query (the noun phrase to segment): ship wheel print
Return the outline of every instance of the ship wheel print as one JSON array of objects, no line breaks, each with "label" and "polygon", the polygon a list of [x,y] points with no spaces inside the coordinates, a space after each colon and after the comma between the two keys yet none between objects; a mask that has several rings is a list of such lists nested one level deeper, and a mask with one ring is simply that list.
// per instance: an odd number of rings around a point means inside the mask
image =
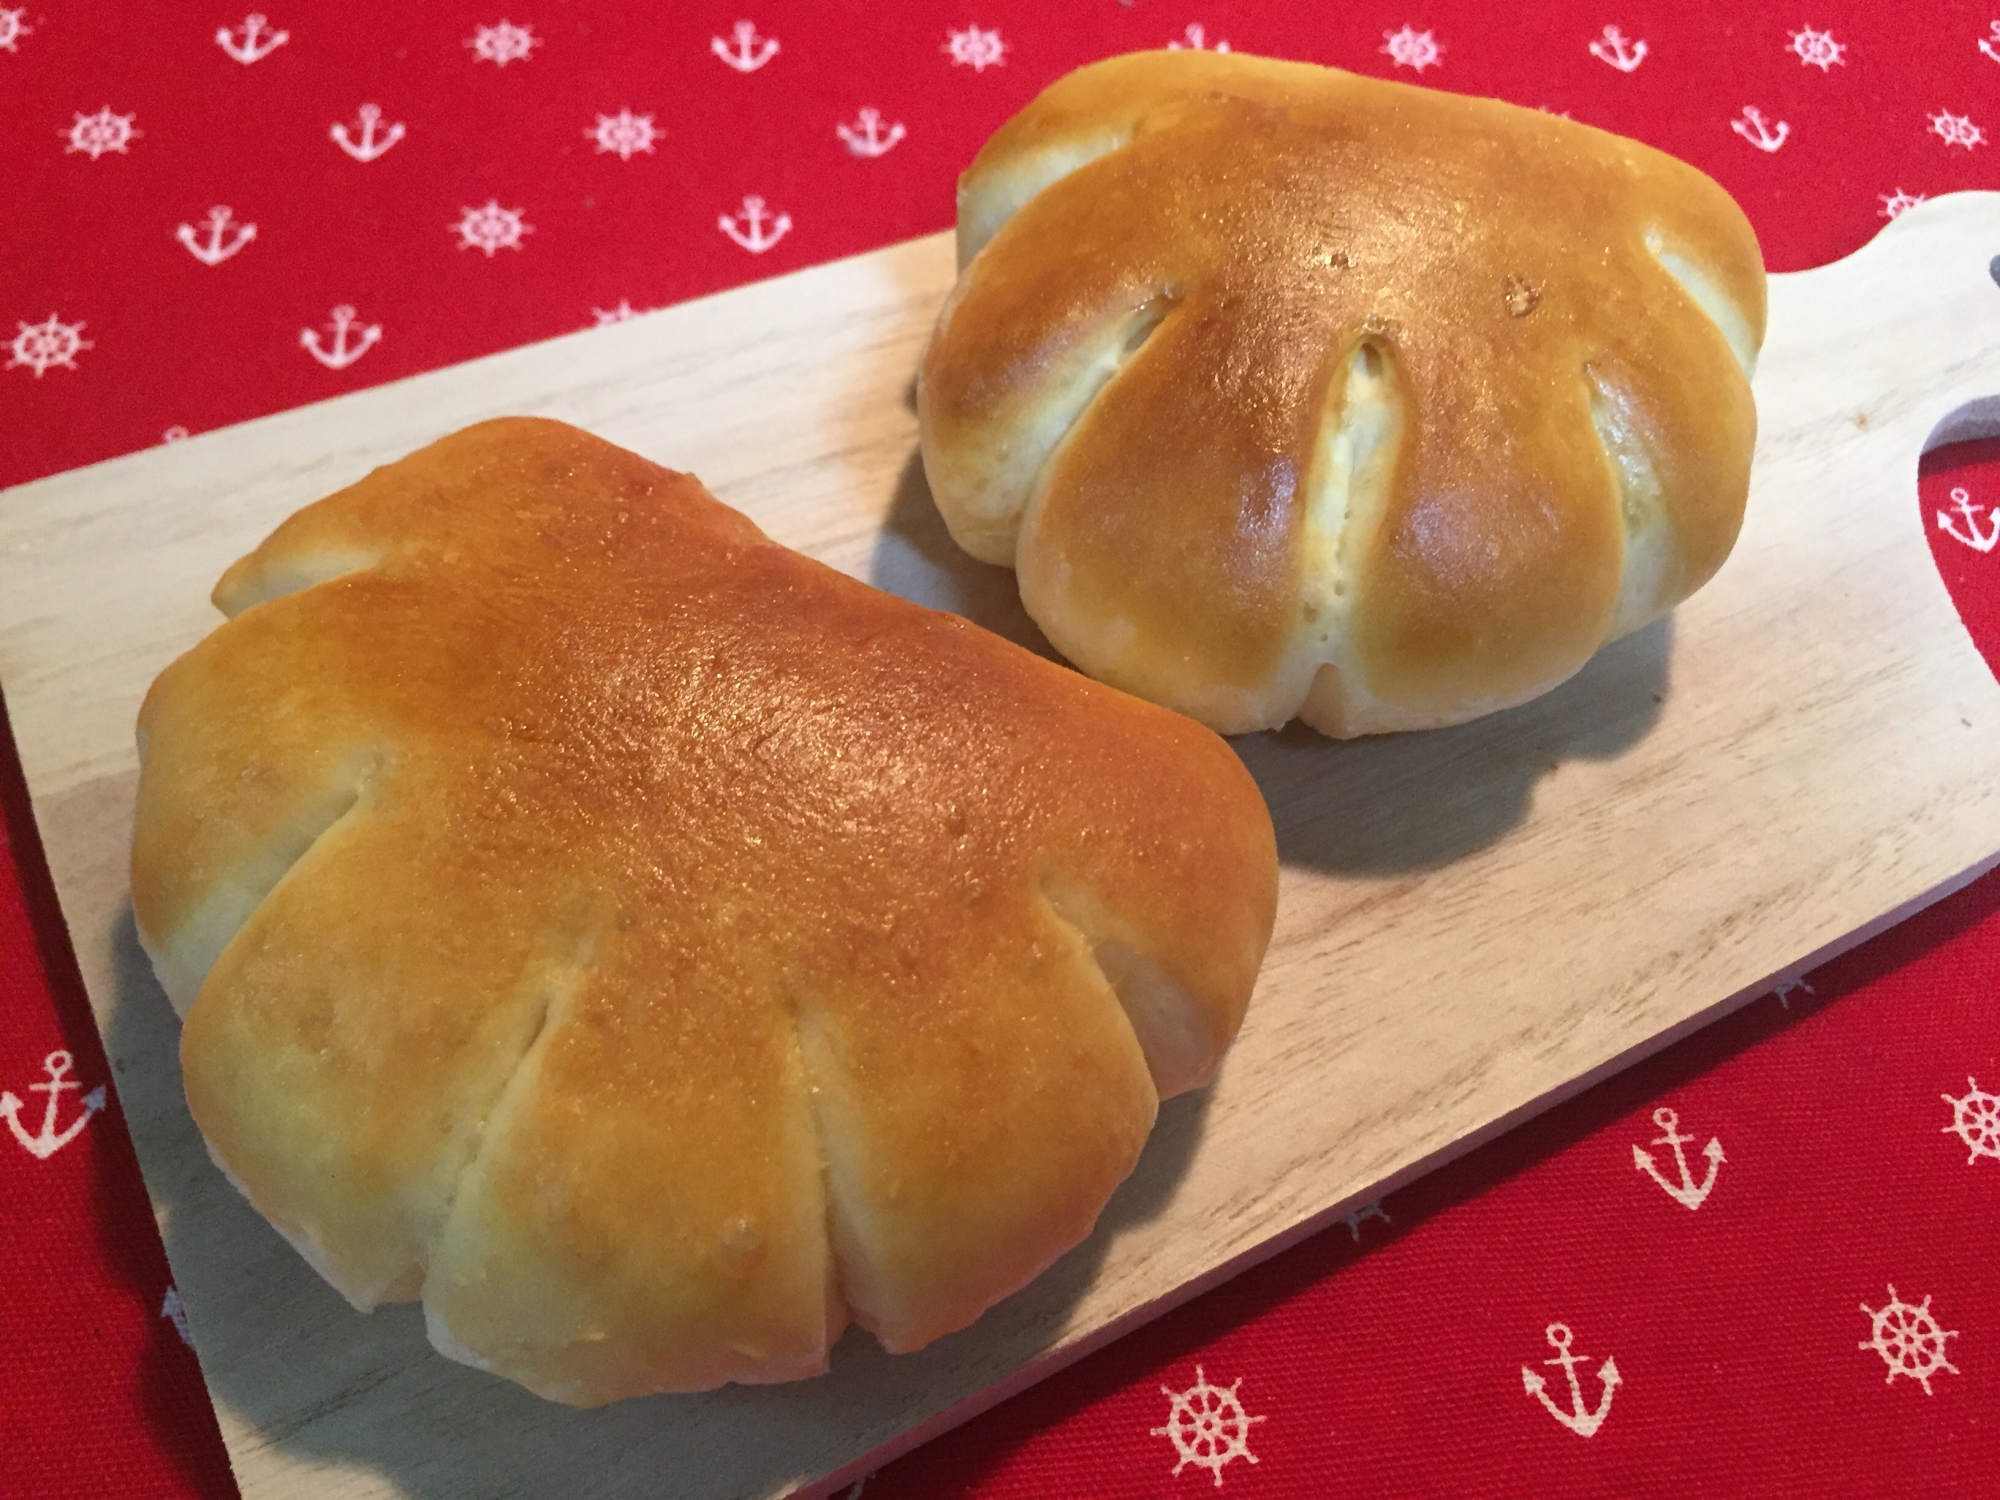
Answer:
[{"label": "ship wheel print", "polygon": [[1954,1119],[1951,1125],[1943,1127],[1943,1133],[1956,1134],[1969,1150],[1968,1164],[1976,1163],[1982,1155],[2000,1159],[2000,1096],[1982,1091],[1974,1079],[1968,1077],[1968,1094],[1962,1098],[1944,1094],[1940,1097],[1953,1107]]},{"label": "ship wheel print", "polygon": [[1165,1426],[1151,1429],[1151,1435],[1168,1437],[1175,1447],[1179,1459],[1172,1473],[1177,1476],[1189,1464],[1210,1470],[1216,1487],[1222,1486],[1222,1469],[1231,1461],[1240,1457],[1255,1465],[1258,1460],[1248,1447],[1249,1428],[1265,1417],[1248,1415],[1237,1394],[1242,1378],[1226,1388],[1207,1383],[1202,1367],[1198,1365],[1196,1384],[1183,1393],[1161,1386],[1172,1403]]},{"label": "ship wheel print", "polygon": [[1886,1383],[1893,1384],[1899,1376],[1918,1380],[1927,1395],[1932,1394],[1931,1377],[1941,1371],[1959,1373],[1946,1356],[1946,1340],[1959,1336],[1955,1330],[1944,1329],[1930,1311],[1931,1298],[1927,1295],[1921,1304],[1910,1304],[1900,1300],[1893,1285],[1888,1286],[1890,1301],[1878,1311],[1862,1303],[1861,1310],[1872,1318],[1872,1338],[1859,1344],[1859,1349],[1877,1351],[1887,1367]]}]

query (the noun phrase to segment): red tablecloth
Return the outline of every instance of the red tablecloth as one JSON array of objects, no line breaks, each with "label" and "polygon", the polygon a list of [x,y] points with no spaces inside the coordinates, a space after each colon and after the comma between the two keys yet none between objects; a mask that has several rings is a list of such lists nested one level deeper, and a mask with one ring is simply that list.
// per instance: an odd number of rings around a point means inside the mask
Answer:
[{"label": "red tablecloth", "polygon": [[[19,481],[948,225],[954,176],[990,129],[1061,71],[1111,52],[1178,42],[1290,55],[1544,107],[1644,138],[1702,165],[1740,198],[1778,271],[1843,256],[1915,198],[2000,182],[2000,19],[1969,4],[1742,6],[1721,20],[1694,3],[1546,4],[1527,15],[1464,0],[1317,7],[1148,0],[920,0],[893,10],[849,4],[357,6],[283,0],[267,16],[57,0],[0,9],[0,484]],[[918,1495],[1657,1496],[1968,1496],[2000,1487],[2000,1016],[1999,876],[1144,1330],[873,1476],[869,1500]],[[9,749],[0,761],[0,1113],[0,1494],[28,1497],[228,1496],[234,1489],[52,898]],[[2000,449],[1934,456],[1912,509],[1990,662],[2000,641]]]}]

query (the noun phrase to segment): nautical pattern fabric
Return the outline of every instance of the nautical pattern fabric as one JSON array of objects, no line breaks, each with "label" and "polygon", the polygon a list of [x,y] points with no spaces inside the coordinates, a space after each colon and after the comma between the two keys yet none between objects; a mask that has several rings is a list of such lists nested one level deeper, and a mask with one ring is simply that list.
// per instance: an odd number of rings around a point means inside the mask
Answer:
[{"label": "nautical pattern fabric", "polygon": [[[87,0],[0,6],[0,484],[9,485],[950,226],[955,178],[990,131],[1059,74],[1112,52],[1163,46],[1257,51],[1510,100],[1641,137],[1708,170],[1745,205],[1775,272],[1836,260],[1927,196],[2000,186],[2000,4],[1590,3],[1277,4],[1277,0],[1001,0],[641,6],[542,0],[366,8],[284,0],[239,13]],[[842,1491],[872,1500],[1206,1495],[1408,1497],[1968,1496],[2000,1489],[2000,874],[1433,1174],[1388,1196]],[[0,1493],[28,1497],[225,1497],[236,1493],[118,1100],[67,946],[10,746],[0,762]],[[1968,630],[2000,670],[2000,442],[1932,454],[1909,500]]]}]

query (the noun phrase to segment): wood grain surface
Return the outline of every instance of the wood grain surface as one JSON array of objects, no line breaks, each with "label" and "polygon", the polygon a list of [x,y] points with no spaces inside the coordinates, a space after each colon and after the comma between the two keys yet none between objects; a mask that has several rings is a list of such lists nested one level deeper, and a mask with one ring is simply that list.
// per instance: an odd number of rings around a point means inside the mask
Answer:
[{"label": "wood grain surface", "polygon": [[900,1359],[851,1334],[822,1380],[572,1412],[433,1355],[414,1307],[355,1315],[242,1203],[209,1164],[179,1094],[175,1022],[134,943],[125,874],[137,702],[154,673],[218,621],[205,600],[219,572],[296,507],[465,422],[508,411],[557,415],[701,478],[778,538],[881,586],[1034,643],[1006,572],[966,561],[943,533],[916,462],[910,377],[953,268],[948,236],[937,236],[0,493],[0,674],[51,864],[230,1450],[247,1500],[518,1494],[727,1497],[823,1491],[1579,1088],[1970,879],[2000,856],[2000,689],[1972,647],[1932,566],[1915,495],[1916,458],[1929,441],[2000,431],[1999,194],[1962,194],[1914,208],[1847,262],[1774,280],[1770,336],[1756,383],[1762,430],[1747,528],[1722,574],[1674,616],[1603,652],[1576,680],[1528,707],[1450,731],[1339,744],[1296,730],[1236,742],[1272,802],[1285,867],[1277,932],[1244,1030],[1216,1085],[1166,1107],[1146,1156],[1087,1243],[967,1331]]}]

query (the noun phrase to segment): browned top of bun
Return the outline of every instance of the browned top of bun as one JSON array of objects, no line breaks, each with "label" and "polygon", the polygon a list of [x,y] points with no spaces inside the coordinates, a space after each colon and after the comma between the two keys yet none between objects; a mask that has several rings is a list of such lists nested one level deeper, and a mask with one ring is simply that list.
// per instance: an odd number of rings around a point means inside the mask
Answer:
[{"label": "browned top of bun", "polygon": [[[1540,112],[1299,64],[1186,50],[1117,57],[1062,78],[993,136],[960,188],[961,277],[922,370],[926,468],[948,522],[972,552],[1021,567],[1024,599],[1053,641],[1089,672],[1233,730],[1290,718],[1317,666],[1332,661],[1362,703],[1437,722],[1529,695],[1574,671],[1602,641],[1667,609],[1715,572],[1739,529],[1755,429],[1747,371],[1763,335],[1764,275],[1754,233],[1727,193],[1696,169],[1641,144]],[[1346,474],[1331,451],[1358,368],[1372,385],[1381,452],[1369,473]]]},{"label": "browned top of bun", "polygon": [[214,598],[232,618],[160,676],[146,702],[132,889],[141,934],[187,1018],[182,1047],[188,1101],[216,1156],[263,1212],[359,1304],[422,1294],[439,1346],[568,1402],[810,1374],[851,1315],[899,1350],[963,1325],[1084,1235],[1148,1135],[1158,1096],[1206,1080],[1238,1025],[1273,921],[1276,869],[1272,829],[1255,785],[1226,745],[1199,726],[1089,681],[963,622],[883,594],[774,543],[686,477],[555,422],[507,419],[461,431],[303,510],[224,576]]}]

